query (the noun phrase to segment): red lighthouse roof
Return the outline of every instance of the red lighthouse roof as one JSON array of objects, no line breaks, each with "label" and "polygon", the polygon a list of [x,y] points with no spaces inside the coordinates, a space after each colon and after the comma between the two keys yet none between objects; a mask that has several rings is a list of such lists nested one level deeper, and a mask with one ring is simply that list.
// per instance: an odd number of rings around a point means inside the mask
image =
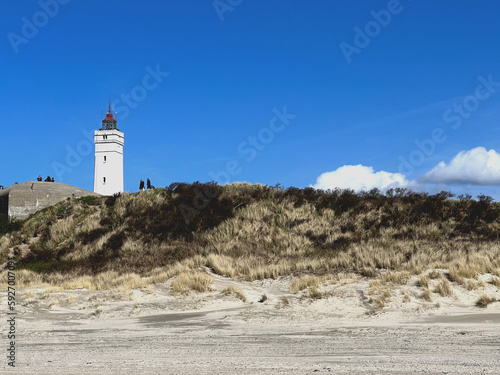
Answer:
[{"label": "red lighthouse roof", "polygon": [[111,110],[111,105],[109,104],[108,110],[106,116],[106,118],[102,120],[102,125],[101,130],[114,130],[114,129],[118,130],[117,127],[117,120],[113,118],[113,113]]},{"label": "red lighthouse roof", "polygon": [[106,115],[106,117],[103,121],[103,122],[106,121],[116,121],[113,116],[113,113],[110,111],[108,111]]}]

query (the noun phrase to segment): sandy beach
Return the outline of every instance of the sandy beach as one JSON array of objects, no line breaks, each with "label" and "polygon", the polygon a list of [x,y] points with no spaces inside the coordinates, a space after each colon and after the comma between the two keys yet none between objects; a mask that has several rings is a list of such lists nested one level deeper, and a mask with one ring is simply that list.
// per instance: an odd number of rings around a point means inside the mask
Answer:
[{"label": "sandy beach", "polygon": [[[497,374],[500,363],[500,302],[494,302],[486,308],[474,307],[475,293],[455,288],[453,297],[435,296],[432,303],[418,299],[417,287],[410,282],[393,292],[393,296],[383,309],[373,309],[367,298],[368,284],[367,280],[346,280],[322,286],[323,291],[330,291],[329,297],[315,300],[289,290],[290,278],[249,282],[239,282],[216,276],[212,292],[196,294],[186,297],[172,296],[168,283],[153,285],[145,289],[125,291],[53,290],[42,288],[28,288],[23,291],[17,318],[17,352],[15,369],[2,362],[2,373],[45,374],[185,374],[306,374],[321,373],[352,374]],[[223,294],[223,290],[232,284],[243,290],[247,301]],[[488,285],[490,295],[498,292],[498,288]],[[268,298],[261,303],[263,293]]]}]

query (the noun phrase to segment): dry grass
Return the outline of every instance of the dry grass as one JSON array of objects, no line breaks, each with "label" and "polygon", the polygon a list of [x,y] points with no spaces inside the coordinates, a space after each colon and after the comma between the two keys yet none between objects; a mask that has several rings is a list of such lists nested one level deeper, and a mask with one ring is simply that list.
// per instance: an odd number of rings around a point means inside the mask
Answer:
[{"label": "dry grass", "polygon": [[476,306],[480,307],[485,308],[490,304],[497,301],[497,299],[493,297],[488,296],[484,294],[482,294],[478,299],[476,302]]},{"label": "dry grass", "polygon": [[379,293],[382,289],[384,286],[381,280],[379,279],[372,279],[374,280],[370,280],[368,285],[369,289],[368,290],[368,294],[372,294]]},{"label": "dry grass", "polygon": [[239,288],[233,286],[229,286],[222,291],[223,294],[227,296],[233,296],[241,300],[242,302],[246,302],[248,300],[247,299],[243,291]]},{"label": "dry grass", "polygon": [[313,287],[311,287],[307,295],[309,299],[320,299],[324,297],[325,295],[318,290],[317,288]]},{"label": "dry grass", "polygon": [[377,276],[378,274],[378,273],[376,269],[372,267],[363,267],[358,270],[358,271],[361,276],[366,277],[373,278]]},{"label": "dry grass", "polygon": [[392,295],[392,293],[390,289],[384,289],[381,294],[376,300],[377,303],[379,307],[384,307],[389,300]]},{"label": "dry grass", "polygon": [[200,292],[207,292],[212,290],[211,286],[213,283],[213,277],[205,273],[201,272],[184,272],[176,277],[172,284],[172,292],[175,294],[189,295],[193,291]]},{"label": "dry grass", "polygon": [[469,291],[478,289],[482,287],[485,287],[485,283],[481,280],[466,280],[465,282],[465,286],[468,291],[469,289]]},{"label": "dry grass", "polygon": [[486,294],[482,294],[478,299],[476,302],[476,306],[483,307],[487,307],[489,304],[497,301],[497,299],[493,297],[487,296]]},{"label": "dry grass", "polygon": [[421,298],[429,302],[432,302],[432,293],[428,288],[424,288],[424,289],[421,295]]},{"label": "dry grass", "polygon": [[427,275],[429,279],[437,279],[441,277],[441,273],[438,271],[434,269],[435,270],[431,270]]},{"label": "dry grass", "polygon": [[388,286],[381,278],[369,281],[368,295],[370,295],[369,302],[376,302],[377,307],[381,308],[385,307],[386,303],[389,301],[392,294],[391,290]]},{"label": "dry grass", "polygon": [[451,296],[453,295],[453,289],[451,284],[448,280],[444,279],[441,279],[437,284],[434,291],[444,297]]},{"label": "dry grass", "polygon": [[362,276],[358,274],[352,272],[348,273],[341,272],[331,278],[332,282],[340,284],[344,284],[349,283],[362,279]]},{"label": "dry grass", "polygon": [[456,282],[460,284],[465,284],[465,280],[463,279],[472,278],[476,279],[477,275],[477,274],[473,268],[473,267],[469,266],[465,264],[458,265],[454,264],[449,269],[449,277],[451,281]]},{"label": "dry grass", "polygon": [[62,282],[61,286],[66,289],[77,289],[100,290],[107,290],[117,288],[125,290],[145,288],[151,283],[149,280],[137,274],[133,273],[120,274],[115,271],[108,271],[97,275],[94,277],[88,276],[84,276],[76,278],[74,280]]},{"label": "dry grass", "polygon": [[424,274],[419,277],[418,282],[419,286],[423,288],[429,288],[429,277],[426,275]]},{"label": "dry grass", "polygon": [[21,291],[21,295],[25,298],[30,298],[34,296],[34,292],[30,290],[26,290],[22,292]]},{"label": "dry grass", "polygon": [[[357,277],[380,278],[384,284],[404,284],[410,276],[422,274],[426,269],[428,279],[437,279],[441,275],[436,269],[449,270],[449,280],[473,287],[479,274],[492,273],[500,277],[500,245],[496,239],[500,224],[500,204],[483,201],[450,201],[438,195],[427,197],[398,191],[393,197],[376,194],[357,195],[349,191],[326,192],[304,189],[279,190],[260,185],[238,184],[219,186],[179,184],[168,189],[158,189],[137,194],[124,194],[116,198],[66,201],[38,213],[25,222],[21,230],[0,236],[0,259],[5,260],[12,246],[30,242],[35,235],[40,240],[30,245],[32,255],[19,262],[15,277],[19,286],[61,286],[68,289],[81,288],[96,290],[121,288],[127,290],[164,282],[179,275],[195,273],[199,267],[207,267],[222,276],[252,280],[294,275],[291,287],[294,291],[319,288],[325,275],[334,275],[351,272]],[[186,221],[180,212],[179,206],[193,206],[193,197],[206,189],[215,193],[208,206]],[[6,285],[7,274],[0,273],[0,285]]]},{"label": "dry grass", "polygon": [[292,281],[290,286],[290,290],[293,291],[300,291],[309,288],[316,288],[319,286],[320,282],[320,278],[316,276],[304,275],[306,276],[295,277]]},{"label": "dry grass", "polygon": [[[33,271],[25,270],[16,271],[16,286],[21,287],[40,286],[71,290],[77,289],[100,290],[109,290],[119,288],[122,290],[141,289],[157,283],[162,283],[183,272],[188,272],[193,269],[198,267],[204,263],[200,258],[193,258],[181,263],[176,263],[172,267],[156,268],[147,273],[143,276],[135,273],[127,273],[121,274],[116,271],[109,271],[100,273],[96,275],[90,275],[69,277],[69,275],[59,273],[45,274],[41,274]],[[0,281],[7,278],[7,271],[0,273]]]},{"label": "dry grass", "polygon": [[402,284],[406,284],[411,274],[407,271],[397,272],[389,271],[384,273],[380,276],[381,281],[384,283]]},{"label": "dry grass", "polygon": [[280,298],[281,306],[284,307],[285,307],[290,305],[290,301],[288,297],[284,296]]},{"label": "dry grass", "polygon": [[316,289],[323,283],[331,279],[330,275],[320,276],[322,277],[311,275],[303,275],[305,276],[294,277],[292,281],[290,286],[290,290],[295,292],[310,288],[311,289]]},{"label": "dry grass", "polygon": [[234,266],[234,260],[227,256],[223,256],[215,254],[210,254],[207,258],[206,263],[207,267],[211,269],[217,274],[227,277],[234,277],[236,273]]},{"label": "dry grass", "polygon": [[493,276],[490,281],[491,284],[497,287],[500,287],[500,279],[499,277]]}]

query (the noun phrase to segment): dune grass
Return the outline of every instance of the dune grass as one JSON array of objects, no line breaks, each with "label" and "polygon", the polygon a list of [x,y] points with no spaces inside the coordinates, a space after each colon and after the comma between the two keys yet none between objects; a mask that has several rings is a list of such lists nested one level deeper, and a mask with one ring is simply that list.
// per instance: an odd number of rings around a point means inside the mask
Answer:
[{"label": "dune grass", "polygon": [[478,299],[476,302],[476,306],[480,307],[485,308],[490,304],[497,301],[497,299],[490,296],[488,296],[484,294],[482,294]]},{"label": "dune grass", "polygon": [[[128,289],[165,281],[177,276],[176,288],[183,291],[182,278],[191,278],[200,267],[206,267],[218,275],[252,281],[293,275],[292,290],[316,289],[327,278],[349,273],[360,277],[377,278],[388,284],[404,284],[412,275],[422,275],[425,270],[447,270],[451,282],[474,286],[479,274],[499,272],[500,268],[500,205],[483,196],[475,200],[465,197],[452,201],[447,193],[428,195],[398,189],[382,194],[376,190],[360,194],[348,190],[320,191],[312,189],[276,188],[262,185],[236,184],[221,186],[214,184],[186,184],[176,183],[167,188],[132,194],[127,193],[108,198],[67,200],[33,215],[18,228],[0,236],[0,263],[21,244],[28,244],[30,252],[25,258],[15,255],[18,285],[47,285],[98,290],[121,287]],[[448,295],[445,281],[437,280],[437,293]],[[428,279],[440,278],[438,271],[427,272]],[[424,289],[430,284],[420,277]],[[7,276],[3,271],[0,279],[5,281]]]},{"label": "dune grass", "polygon": [[426,286],[425,288],[424,286],[423,291],[421,295],[421,298],[429,302],[432,302],[432,293]]},{"label": "dune grass", "polygon": [[248,300],[247,299],[244,293],[241,289],[234,286],[229,286],[222,291],[223,294],[227,296],[233,296],[241,300],[242,302],[246,302]]},{"label": "dune grass", "polygon": [[290,290],[295,292],[303,290],[309,288],[316,289],[319,287],[320,283],[324,281],[324,279],[317,276],[309,275],[303,275],[305,276],[295,277],[292,281],[290,286]]},{"label": "dune grass", "polygon": [[429,286],[429,279],[428,275],[424,274],[423,274],[419,277],[418,282],[419,286],[423,288],[428,288]]},{"label": "dune grass", "polygon": [[453,294],[453,290],[452,286],[449,281],[445,279],[441,279],[437,284],[434,291],[444,297],[452,296]]},{"label": "dune grass", "polygon": [[210,291],[213,283],[213,277],[205,273],[201,272],[185,272],[178,275],[174,280],[172,284],[172,291],[174,294],[189,295],[193,291],[201,293]]},{"label": "dune grass", "polygon": [[493,285],[497,287],[500,287],[500,278],[495,276],[493,276],[490,282]]}]

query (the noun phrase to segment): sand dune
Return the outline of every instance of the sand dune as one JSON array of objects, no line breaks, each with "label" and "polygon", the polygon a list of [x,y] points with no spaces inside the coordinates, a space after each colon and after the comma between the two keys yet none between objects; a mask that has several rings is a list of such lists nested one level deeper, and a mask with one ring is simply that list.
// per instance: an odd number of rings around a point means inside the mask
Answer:
[{"label": "sand dune", "polygon": [[[433,302],[422,301],[418,288],[412,281],[394,288],[384,307],[374,307],[367,280],[338,280],[321,285],[324,299],[310,299],[306,292],[290,293],[291,278],[250,282],[242,282],[216,276],[212,292],[183,297],[171,295],[170,287],[171,281],[141,290],[120,291],[54,290],[43,288],[28,288],[23,290],[18,313],[17,368],[13,369],[2,363],[2,373],[45,374],[133,374],[137,372],[151,374],[308,374],[316,373],[357,374],[497,374],[499,366],[500,302],[495,302],[484,308],[474,307],[475,298],[484,290],[470,291],[455,286],[451,297],[442,297],[433,292]],[[222,293],[230,285],[243,291],[247,301]],[[500,297],[497,286],[487,285],[488,293]]]}]

